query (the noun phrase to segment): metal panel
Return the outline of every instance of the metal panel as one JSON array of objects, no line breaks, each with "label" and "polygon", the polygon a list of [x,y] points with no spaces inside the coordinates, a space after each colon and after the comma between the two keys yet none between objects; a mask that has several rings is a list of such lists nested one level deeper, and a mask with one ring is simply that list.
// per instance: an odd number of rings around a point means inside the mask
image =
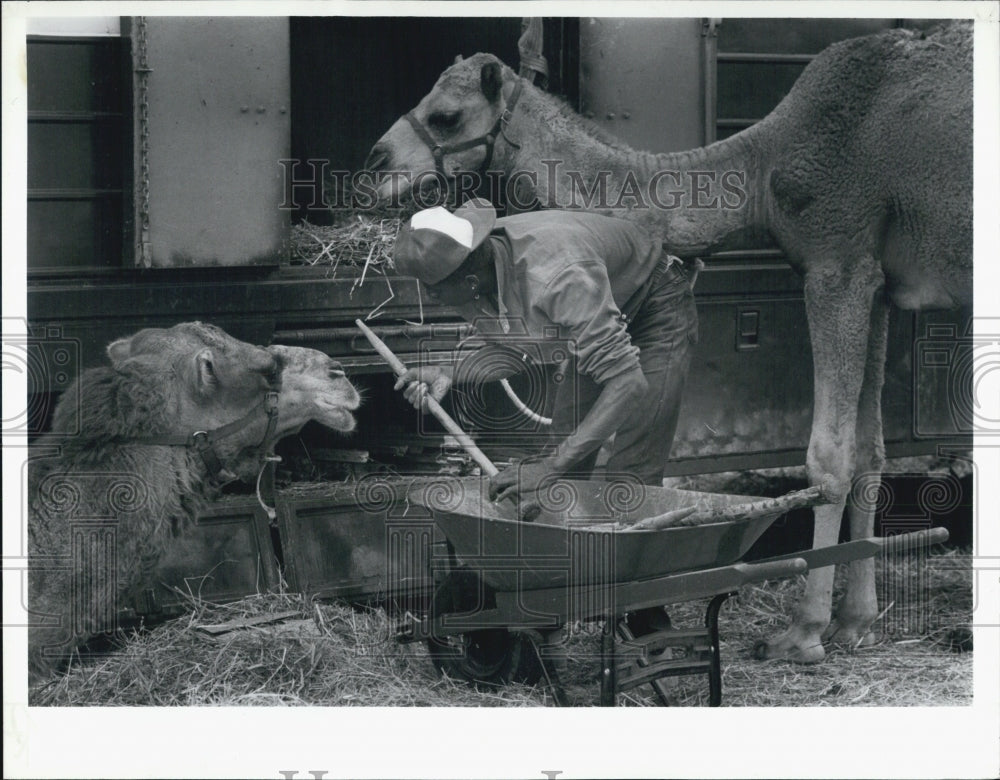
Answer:
[{"label": "metal panel", "polygon": [[[812,422],[813,384],[812,352],[799,277],[791,272],[748,263],[742,268],[711,266],[698,277],[699,343],[693,356],[671,459],[666,469],[669,475],[802,464],[805,458]],[[955,383],[960,380],[963,349],[972,342],[965,329],[966,315],[961,312],[937,312],[918,315],[893,308],[890,315],[886,369],[882,403],[884,435],[890,457],[935,452],[935,444],[914,442],[915,434],[958,442],[971,431],[953,422]],[[757,313],[755,345],[748,350],[739,333],[747,312]],[[938,355],[944,365],[933,364]]]},{"label": "metal panel", "polygon": [[124,184],[129,175],[126,162],[132,154],[128,137],[123,137],[124,107],[129,101],[121,79],[122,45],[120,38],[31,37],[27,45],[28,107],[28,264],[31,271],[69,267],[90,268],[120,265],[122,256]]},{"label": "metal panel", "polygon": [[178,614],[190,608],[190,599],[195,597],[209,602],[224,602],[276,588],[280,582],[271,541],[268,518],[256,500],[248,498],[225,498],[210,506],[193,526],[171,541],[152,575],[154,586],[140,597],[134,607],[137,613],[151,615]]},{"label": "metal panel", "polygon": [[[352,323],[386,301],[390,293],[385,277],[370,278],[361,286],[350,273],[331,280],[318,274],[284,273],[261,279],[252,269],[221,271],[201,270],[158,271],[156,280],[143,276],[40,283],[32,286],[28,295],[28,316],[34,328],[59,327],[63,337],[79,342],[83,368],[106,364],[105,347],[111,341],[145,327],[167,327],[182,321],[203,319],[218,325],[235,337],[255,343],[270,343],[276,328],[281,328],[285,342],[324,350],[338,358],[365,357],[375,364],[384,365]],[[383,321],[395,323],[405,319],[433,321],[451,313],[426,301],[421,308],[415,279],[394,278],[391,283],[394,299],[383,307],[384,316],[370,322],[377,330]],[[417,342],[403,334],[392,339],[393,348],[406,352],[415,351]]]},{"label": "metal panel", "polygon": [[718,29],[719,51],[757,52],[773,54],[816,54],[834,42],[881,31],[895,25],[896,19],[827,18],[823,19],[725,18]]},{"label": "metal panel", "polygon": [[[187,18],[147,18],[145,27],[148,74],[148,135],[150,264],[156,266],[223,265],[277,263],[287,251],[289,212],[280,210],[283,194],[283,170],[277,161],[290,156],[288,18]],[[135,112],[141,122],[141,106]]]},{"label": "metal panel", "polygon": [[641,19],[591,18],[580,20],[580,106],[582,113],[637,149],[660,152],[688,149],[701,145],[704,137],[702,35],[701,19]]},{"label": "metal panel", "polygon": [[[748,277],[743,293],[736,296],[721,294],[698,297],[699,329],[700,339],[694,355],[684,395],[678,429],[671,460],[728,455],[743,455],[765,451],[804,449],[808,442],[812,404],[812,374],[811,351],[801,292],[769,292],[754,288]],[[757,342],[754,350],[741,349],[738,337],[742,312],[758,312]],[[733,281],[754,275],[754,271],[729,270],[714,272],[707,269],[699,278],[699,285],[717,275],[731,276]],[[787,280],[798,281],[790,272]]]},{"label": "metal panel", "polygon": [[428,511],[406,500],[407,491],[416,483],[430,481],[436,478],[391,479],[372,475],[348,486],[321,485],[278,492],[278,524],[289,586],[311,598],[391,599],[399,603],[408,603],[426,598],[432,586],[429,576],[429,557],[432,543],[443,540]]}]

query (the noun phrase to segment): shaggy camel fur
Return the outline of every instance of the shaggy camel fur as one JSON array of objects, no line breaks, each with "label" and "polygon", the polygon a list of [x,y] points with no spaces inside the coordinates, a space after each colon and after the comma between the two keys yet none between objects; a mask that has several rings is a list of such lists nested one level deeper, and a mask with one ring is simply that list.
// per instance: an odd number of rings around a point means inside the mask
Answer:
[{"label": "shaggy camel fur", "polygon": [[[107,347],[112,366],[86,370],[56,408],[51,432],[38,442],[36,452],[56,448],[57,454],[33,459],[29,468],[29,667],[33,680],[55,668],[81,643],[114,625],[119,604],[150,584],[149,577],[172,535],[182,532],[222,482],[256,478],[273,443],[312,420],[345,434],[356,426],[351,412],[359,406],[359,395],[336,363],[316,350],[281,346],[265,349],[238,341],[214,326],[194,322],[163,329],[147,329]],[[214,432],[213,453],[206,455],[183,441],[196,432]],[[276,422],[270,423],[268,400],[277,408]]]}]

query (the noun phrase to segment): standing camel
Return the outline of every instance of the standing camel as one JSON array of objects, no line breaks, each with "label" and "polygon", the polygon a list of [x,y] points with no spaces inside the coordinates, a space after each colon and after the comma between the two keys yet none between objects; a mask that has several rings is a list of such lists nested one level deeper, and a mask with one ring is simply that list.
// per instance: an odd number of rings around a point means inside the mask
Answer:
[{"label": "standing camel", "polygon": [[[816,485],[826,473],[834,476],[841,500],[815,509],[814,546],[836,544],[845,502],[853,538],[872,536],[874,507],[852,483],[856,476],[880,472],[885,462],[880,404],[890,303],[904,309],[949,308],[972,303],[972,26],[959,22],[929,35],[899,29],[833,44],[810,63],[784,100],[765,119],[736,135],[706,147],[673,154],[639,152],[609,138],[557,100],[523,81],[491,54],[477,54],[448,68],[414,110],[394,124],[373,148],[367,167],[380,177],[379,198],[399,197],[414,182],[430,182],[426,172],[501,171],[519,186],[513,193],[523,202],[528,188],[543,207],[586,207],[634,219],[663,238],[668,250],[684,258],[714,251],[779,246],[804,280],[804,294],[814,360],[814,416],[807,457],[809,480]],[[878,611],[872,558],[850,563],[846,591],[831,623],[833,567],[812,571],[790,628],[757,649],[757,656],[813,662],[823,659],[822,636],[850,645],[873,641],[870,629]]]}]

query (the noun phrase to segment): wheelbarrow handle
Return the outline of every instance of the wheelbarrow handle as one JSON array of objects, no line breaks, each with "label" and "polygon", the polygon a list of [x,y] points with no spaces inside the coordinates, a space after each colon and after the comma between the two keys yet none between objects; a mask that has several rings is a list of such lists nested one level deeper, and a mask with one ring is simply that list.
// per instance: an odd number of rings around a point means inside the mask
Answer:
[{"label": "wheelbarrow handle", "polygon": [[837,498],[835,483],[832,477],[828,476],[822,480],[821,484],[789,493],[780,497],[745,503],[717,509],[698,510],[689,512],[690,507],[686,509],[676,510],[642,520],[631,526],[631,530],[658,530],[671,527],[688,526],[727,522],[746,521],[770,515],[778,515],[793,509],[834,502]]},{"label": "wheelbarrow handle", "polygon": [[885,537],[870,537],[834,545],[806,550],[766,559],[757,563],[777,563],[793,558],[804,559],[811,570],[876,556],[884,552],[897,554],[914,549],[924,548],[947,541],[949,535],[947,529],[942,527],[936,527]]},{"label": "wheelbarrow handle", "polygon": [[790,557],[784,560],[734,564],[733,568],[738,574],[741,584],[747,584],[759,582],[770,579],[778,579],[804,573],[809,569],[807,561],[800,557]]}]

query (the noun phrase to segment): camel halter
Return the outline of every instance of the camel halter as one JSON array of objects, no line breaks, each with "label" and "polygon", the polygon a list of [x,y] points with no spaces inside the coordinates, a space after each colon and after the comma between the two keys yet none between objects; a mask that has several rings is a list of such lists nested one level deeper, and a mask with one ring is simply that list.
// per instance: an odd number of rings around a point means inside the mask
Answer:
[{"label": "camel halter", "polygon": [[513,147],[520,148],[519,144],[513,141],[506,135],[505,130],[511,119],[513,112],[520,97],[524,81],[519,77],[510,98],[490,129],[485,135],[449,146],[443,146],[434,140],[430,134],[410,110],[405,117],[419,138],[430,150],[434,159],[436,172],[442,180],[447,181],[451,178],[445,171],[443,164],[445,155],[457,153],[482,145],[486,145],[486,154],[478,172],[483,176],[487,171],[492,161],[495,143],[498,136],[503,135],[504,139]]},{"label": "camel halter", "polygon": [[262,409],[267,413],[268,422],[264,435],[257,447],[260,456],[267,458],[266,450],[268,441],[272,436],[276,428],[278,419],[278,391],[269,391],[262,400],[239,419],[209,431],[200,430],[187,435],[168,435],[138,438],[130,441],[137,444],[191,447],[199,452],[208,470],[210,478],[218,480],[225,468],[214,446],[217,442],[236,433],[249,425]]}]

